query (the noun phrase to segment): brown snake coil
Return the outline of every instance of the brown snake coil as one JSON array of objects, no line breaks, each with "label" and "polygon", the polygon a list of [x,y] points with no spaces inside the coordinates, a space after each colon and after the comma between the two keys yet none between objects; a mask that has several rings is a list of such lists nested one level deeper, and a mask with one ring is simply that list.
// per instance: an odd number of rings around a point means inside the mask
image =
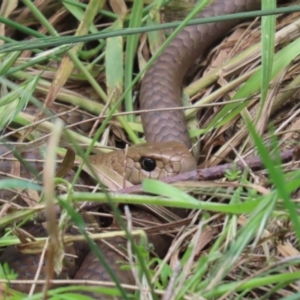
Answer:
[{"label": "brown snake coil", "polygon": [[[141,148],[135,147],[129,152],[130,161],[126,175],[128,180],[136,184],[146,177],[159,177],[170,176],[177,173],[190,170],[196,168],[196,163],[187,150],[191,145],[183,112],[179,110],[172,111],[171,108],[180,106],[181,87],[184,76],[195,60],[201,55],[215,42],[224,36],[234,26],[240,21],[236,20],[187,27],[182,30],[155,62],[146,73],[142,82],[140,97],[141,110],[158,109],[154,112],[143,113],[142,118],[147,142],[167,142],[165,150],[157,144],[150,147],[158,148],[155,157],[157,169],[150,174],[146,172],[132,173],[133,168],[141,169],[140,163],[143,156],[154,155],[153,152],[141,155]],[[15,271],[20,274],[21,278],[28,279],[33,278],[37,267],[39,256],[22,254],[15,249],[8,248],[0,258],[0,262],[8,262]],[[259,9],[261,0],[216,0],[202,12],[198,17],[208,17],[245,11]],[[83,279],[105,281],[111,281],[110,276],[91,251],[84,260],[80,269],[75,276],[76,279]],[[119,270],[117,262],[125,259],[101,241],[96,242],[104,255],[110,266],[116,273],[121,283],[134,284],[134,279],[130,271]],[[148,239],[153,245],[159,257],[163,257],[168,249],[171,242],[169,236],[149,234]],[[124,154],[121,150],[104,158],[99,157],[94,158],[97,162],[102,161],[111,164],[113,169],[123,175],[124,168],[122,164],[124,160]],[[133,217],[151,221],[157,224],[162,223],[159,219],[148,212],[137,209],[132,211]],[[122,250],[120,244],[126,247],[126,242],[120,238],[113,238],[108,241],[118,249]],[[90,293],[94,299],[112,299],[101,295],[94,293]],[[17,289],[28,292],[28,285],[13,285]],[[182,216],[186,215],[186,211],[180,211]],[[182,156],[186,156],[186,161],[182,160]],[[165,108],[170,110],[160,111]],[[148,148],[143,148],[146,152]],[[173,160],[169,161],[171,156]]]}]

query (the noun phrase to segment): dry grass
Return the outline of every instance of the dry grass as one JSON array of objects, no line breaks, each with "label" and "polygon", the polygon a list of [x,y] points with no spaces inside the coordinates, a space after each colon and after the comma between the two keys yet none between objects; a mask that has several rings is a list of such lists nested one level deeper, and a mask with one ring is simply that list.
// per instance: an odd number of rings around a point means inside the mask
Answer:
[{"label": "dry grass", "polygon": [[[152,293],[153,300],[159,295],[166,299],[298,299],[299,260],[298,193],[300,183],[297,158],[292,162],[280,166],[278,159],[272,160],[270,155],[298,145],[299,133],[298,81],[299,77],[299,12],[277,16],[274,48],[272,42],[260,52],[261,23],[259,19],[241,23],[198,64],[189,73],[185,93],[194,102],[186,111],[195,145],[201,144],[199,166],[205,168],[254,156],[261,156],[265,169],[259,172],[230,170],[221,180],[213,182],[187,182],[176,187],[148,181],[143,185],[144,191],[151,191],[159,197],[143,195],[110,195],[113,203],[153,204],[162,206],[167,201],[172,204],[194,208],[189,218],[166,225],[152,224],[139,220],[150,231],[167,230],[175,237],[165,261],[150,258],[138,247],[147,267],[156,264],[156,268],[147,270],[157,294]],[[0,240],[1,247],[17,244],[29,236],[20,229],[27,222],[47,217],[52,220],[51,235],[62,250],[63,233],[71,220],[80,230],[83,223],[73,206],[82,199],[104,203],[107,197],[102,188],[76,179],[80,173],[75,174],[67,183],[53,173],[54,157],[48,157],[56,151],[61,155],[65,154],[67,146],[72,145],[59,172],[68,173],[76,154],[78,159],[84,155],[84,151],[99,153],[108,151],[112,148],[141,142],[142,132],[136,97],[139,86],[138,75],[164,39],[162,32],[152,32],[146,44],[146,35],[124,35],[104,39],[97,37],[89,41],[70,45],[74,38],[91,33],[108,34],[112,31],[142,24],[149,26],[159,23],[160,14],[153,3],[144,6],[143,15],[130,10],[133,1],[98,1],[82,2],[48,0],[33,2],[26,0],[19,4],[14,1],[3,1],[0,25],[0,72],[1,97],[0,115],[3,143],[17,153],[24,150],[39,152],[39,159],[49,150],[46,164],[33,157],[37,170],[31,169],[35,181],[17,181],[22,168],[18,162],[0,170],[6,174],[0,183],[1,193],[0,227],[3,236]],[[58,296],[64,294],[64,299],[84,299],[74,294],[81,288],[72,282],[68,287],[53,289],[47,293],[50,299],[63,299]],[[7,273],[0,270],[0,293],[8,292],[7,299],[24,299],[12,290],[6,290]],[[56,115],[58,110],[69,123],[65,128],[77,131],[61,131],[59,125],[44,121]],[[46,238],[37,238],[34,243],[29,243],[22,248],[42,252]],[[54,268],[60,268],[60,256],[55,253],[52,267],[46,270],[49,277]],[[62,213],[58,223],[52,221],[60,204]],[[16,189],[21,195],[16,202],[14,192],[8,193],[6,189]],[[41,293],[33,293],[25,299],[41,299]],[[55,132],[50,143],[43,133]],[[69,110],[77,112],[75,119],[69,119]],[[147,288],[149,284],[145,280],[138,286]],[[12,52],[1,52],[10,45]],[[78,188],[85,193],[71,194]],[[30,115],[35,110],[44,114]],[[264,27],[264,34],[273,32]],[[44,177],[37,176],[44,168]],[[49,197],[40,196],[40,189]],[[115,290],[100,290],[109,294]],[[56,196],[63,193],[59,203]],[[4,23],[4,18],[15,23]],[[22,51],[16,50],[16,46],[23,47]],[[53,46],[42,47],[46,42]],[[265,64],[261,70],[261,58]],[[162,208],[159,214],[167,214]],[[43,40],[46,36],[54,39]],[[99,5],[98,14],[95,5]]]}]

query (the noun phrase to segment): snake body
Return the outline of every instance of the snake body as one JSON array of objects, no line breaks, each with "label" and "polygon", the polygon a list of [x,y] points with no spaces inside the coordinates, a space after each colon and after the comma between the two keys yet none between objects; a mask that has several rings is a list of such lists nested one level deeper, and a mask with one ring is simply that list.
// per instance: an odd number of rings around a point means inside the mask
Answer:
[{"label": "snake body", "polygon": [[[143,79],[141,89],[140,104],[142,110],[151,110],[155,109],[158,110],[154,112],[142,113],[142,119],[147,142],[174,141],[179,141],[189,148],[191,144],[184,115],[182,111],[178,110],[171,111],[172,108],[180,106],[182,81],[186,73],[198,57],[204,54],[207,49],[214,43],[226,35],[229,30],[239,22],[239,20],[228,21],[190,26],[184,28],[169,45],[148,70]],[[197,17],[204,18],[259,9],[261,0],[216,0],[201,12]],[[158,109],[170,108],[170,110],[160,110]]]},{"label": "snake body", "polygon": [[[191,144],[184,115],[181,110],[172,110],[172,108],[180,106],[181,92],[181,87],[184,76],[195,60],[200,56],[215,42],[224,36],[240,20],[234,20],[187,27],[183,29],[147,71],[142,82],[140,97],[140,103],[142,111],[156,109],[155,112],[142,113],[142,120],[147,141],[153,149],[159,148],[158,155],[147,152],[142,154],[141,149],[148,149],[140,145],[129,150],[129,163],[126,168],[123,165],[124,157],[124,152],[121,151],[102,158],[98,156],[93,158],[91,162],[98,162],[102,160],[111,165],[116,172],[123,176],[125,170],[126,178],[134,184],[138,183],[145,177],[160,178],[196,168],[196,163],[188,150]],[[197,16],[201,18],[252,10],[260,8],[261,0],[216,0]],[[106,271],[91,251],[85,259],[80,269],[74,277],[78,279],[85,279],[107,281],[111,280]],[[115,271],[121,283],[135,283],[130,271],[120,271],[117,262],[124,259],[121,255],[112,251],[105,243],[97,242],[103,252],[109,264]],[[148,238],[161,258],[164,256],[172,240],[164,235],[149,234]],[[151,175],[143,170],[140,164],[143,157],[150,157],[155,159],[157,168]],[[162,223],[159,219],[148,212],[139,210],[132,210],[133,217],[150,220],[156,223]],[[120,250],[120,244],[126,247],[126,242],[120,238],[115,238],[110,241]],[[13,261],[6,252],[0,257],[0,261]],[[30,271],[28,266],[26,278],[33,277],[34,271]],[[167,148],[163,149],[156,143],[166,142]],[[132,168],[140,169],[139,175],[133,175]],[[91,294],[96,299],[107,299],[97,294]],[[29,260],[21,264],[34,265]],[[15,266],[16,272],[22,268]],[[183,155],[187,160],[182,160]],[[160,110],[166,108],[170,110]],[[20,287],[24,291],[28,291]]]}]

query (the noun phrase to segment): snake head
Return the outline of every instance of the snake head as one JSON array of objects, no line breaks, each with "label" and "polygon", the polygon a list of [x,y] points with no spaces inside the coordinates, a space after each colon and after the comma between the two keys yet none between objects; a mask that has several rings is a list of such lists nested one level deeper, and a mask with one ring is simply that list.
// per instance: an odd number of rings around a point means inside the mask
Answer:
[{"label": "snake head", "polygon": [[196,169],[196,160],[186,147],[180,143],[176,142],[162,142],[156,143],[152,143],[142,144],[129,147],[127,153],[123,150],[115,151],[101,156],[101,163],[107,167],[111,168],[116,173],[122,176],[125,175],[125,179],[133,184],[137,184],[141,183],[143,179],[147,178],[158,179],[162,179],[167,177],[171,177],[180,173],[191,171]]}]

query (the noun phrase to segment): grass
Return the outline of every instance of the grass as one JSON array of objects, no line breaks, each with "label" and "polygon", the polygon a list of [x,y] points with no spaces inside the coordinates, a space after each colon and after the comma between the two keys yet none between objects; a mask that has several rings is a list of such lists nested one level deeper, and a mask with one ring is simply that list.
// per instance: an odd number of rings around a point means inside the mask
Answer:
[{"label": "grass", "polygon": [[[46,158],[43,177],[37,177],[40,181],[30,182],[11,178],[0,180],[1,192],[6,188],[26,189],[30,196],[26,201],[28,206],[21,209],[19,203],[8,201],[5,194],[1,194],[2,201],[0,225],[3,235],[0,240],[0,247],[18,244],[26,235],[19,230],[25,223],[37,219],[44,211],[48,218],[50,240],[40,237],[22,248],[40,253],[46,242],[51,243],[47,251],[53,250],[53,266],[47,269],[48,275],[62,267],[63,240],[70,237],[63,235],[71,219],[80,233],[74,240],[85,239],[100,261],[108,268],[117,287],[93,287],[75,281],[66,287],[53,287],[48,292],[49,299],[89,299],[78,292],[84,289],[129,298],[101,252],[93,241],[96,236],[101,238],[104,234],[88,235],[85,226],[85,218],[77,212],[77,206],[82,200],[94,203],[110,202],[117,221],[125,231],[133,248],[134,255],[145,275],[137,284],[137,290],[148,289],[154,300],[162,295],[163,299],[298,299],[297,284],[300,275],[299,269],[298,241],[300,237],[297,199],[300,173],[297,169],[297,161],[284,165],[280,164],[279,153],[284,148],[297,146],[297,118],[298,109],[297,102],[291,98],[296,91],[299,79],[297,62],[299,54],[298,13],[280,16],[275,27],[275,16],[264,17],[262,24],[262,38],[260,42],[260,22],[248,21],[249,28],[236,29],[229,40],[224,42],[207,58],[204,76],[196,76],[205,69],[200,65],[192,75],[194,81],[185,87],[185,94],[195,101],[186,111],[187,120],[193,119],[198,112],[201,129],[192,124],[191,135],[202,140],[200,167],[208,167],[258,154],[266,169],[259,172],[229,170],[221,181],[203,183],[195,181],[173,186],[152,180],[145,180],[142,186],[147,195],[108,194],[101,187],[87,186],[87,192],[74,191],[78,184],[80,168],[71,181],[56,178],[54,152],[67,155],[68,161],[63,162],[60,171],[67,174],[74,156],[87,158],[91,151],[108,152],[106,145],[114,146],[121,143],[140,143],[142,128],[135,104],[135,93],[144,70],[153,62],[156,56],[147,61],[147,52],[162,51],[176,33],[170,35],[161,48],[162,39],[161,32],[152,32],[149,36],[149,47],[140,48],[144,38],[138,35],[115,35],[110,32],[144,25],[146,30],[159,24],[161,3],[157,1],[143,6],[142,1],[120,2],[108,9],[104,1],[91,0],[87,5],[71,1],[51,2],[45,7],[36,8],[31,0],[24,0],[22,10],[11,6],[1,19],[7,18],[5,36],[0,30],[0,38],[7,43],[0,47],[1,77],[0,125],[2,130],[9,124],[19,142],[14,154],[23,149],[38,149],[41,156]],[[145,248],[145,233],[139,229],[131,230],[122,218],[117,208],[118,203],[154,205],[160,207],[181,207],[194,210],[181,227],[174,225],[169,228],[175,239],[165,259],[151,258]],[[43,100],[50,108],[54,100],[77,106],[86,113],[87,119],[98,115],[99,126],[87,133],[62,130],[59,123],[39,122],[20,110],[32,104],[43,110]],[[9,288],[9,299],[41,299],[43,292],[34,292],[26,297]],[[85,86],[93,89],[97,102],[81,92]],[[96,34],[93,42],[84,43],[80,38],[91,33]],[[58,222],[53,222],[56,204],[62,209]],[[72,144],[73,150],[58,147],[61,140]],[[42,138],[40,131],[54,133],[49,141]],[[196,12],[192,11],[177,30],[186,25]],[[275,1],[264,1],[265,9],[273,9]],[[141,246],[134,243],[133,234],[141,237]],[[18,178],[18,168],[6,171]],[[153,225],[146,224],[147,230],[159,230]],[[100,34],[111,35],[109,39],[99,39]],[[55,194],[57,186],[64,192],[60,195]],[[8,278],[0,269],[0,279]],[[49,119],[54,114],[44,109]],[[1,280],[1,289],[5,289],[5,280]],[[129,263],[122,267],[133,268],[133,264]],[[145,297],[143,293],[133,298],[138,299]],[[11,279],[16,277],[6,269]],[[99,21],[96,17],[98,11],[101,17]]]}]

